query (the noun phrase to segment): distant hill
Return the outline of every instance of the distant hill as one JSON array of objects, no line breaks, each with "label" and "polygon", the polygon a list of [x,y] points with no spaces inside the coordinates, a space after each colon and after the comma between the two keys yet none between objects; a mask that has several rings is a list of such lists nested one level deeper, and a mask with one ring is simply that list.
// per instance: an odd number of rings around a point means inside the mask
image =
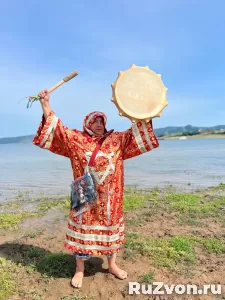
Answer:
[{"label": "distant hill", "polygon": [[[202,130],[200,131],[213,130],[217,130],[224,129],[225,131],[225,125],[219,125],[212,127],[200,127],[189,125],[187,125],[183,127],[177,127],[175,126],[173,127],[155,128],[154,131],[157,137],[176,134],[181,134],[187,132],[192,132]],[[8,137],[4,138],[0,138],[0,144],[19,143],[31,143],[34,136],[35,135],[26,135],[28,136]]]},{"label": "distant hill", "polygon": [[34,135],[26,135],[28,136],[24,136],[12,137],[0,138],[0,144],[18,143],[31,143],[33,139]]},{"label": "distant hill", "polygon": [[224,129],[225,131],[225,125],[219,125],[212,127],[200,127],[189,125],[187,125],[183,127],[170,127],[160,128],[154,129],[154,131],[157,137],[169,135],[173,134],[177,134],[182,133],[180,134],[187,132],[203,131],[210,130],[217,130]]}]

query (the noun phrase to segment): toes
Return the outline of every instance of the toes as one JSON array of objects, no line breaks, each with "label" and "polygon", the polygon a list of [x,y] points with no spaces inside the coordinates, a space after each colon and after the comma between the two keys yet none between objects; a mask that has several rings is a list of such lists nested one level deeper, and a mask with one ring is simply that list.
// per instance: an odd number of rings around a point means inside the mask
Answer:
[{"label": "toes", "polygon": [[128,273],[125,272],[121,273],[121,277],[122,279],[126,279],[127,278],[127,274]]},{"label": "toes", "polygon": [[81,288],[82,286],[82,280],[79,280],[75,279],[71,281],[71,285],[76,288]]},{"label": "toes", "polygon": [[71,280],[71,284],[73,287],[77,287],[77,282],[75,280]]}]

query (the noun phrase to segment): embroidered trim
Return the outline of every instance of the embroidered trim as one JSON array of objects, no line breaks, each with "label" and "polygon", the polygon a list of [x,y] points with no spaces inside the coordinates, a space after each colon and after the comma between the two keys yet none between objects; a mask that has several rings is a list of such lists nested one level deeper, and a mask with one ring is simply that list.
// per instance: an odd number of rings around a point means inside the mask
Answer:
[{"label": "embroidered trim", "polygon": [[146,124],[146,122],[142,122],[142,124],[146,140],[147,140],[148,144],[149,145],[151,150],[154,148],[150,139]]},{"label": "embroidered trim", "polygon": [[132,131],[134,136],[139,149],[141,149],[139,150],[143,153],[147,151],[142,140],[142,138],[139,131],[137,124],[138,123],[133,123],[132,126]]},{"label": "embroidered trim", "polygon": [[95,225],[91,226],[82,224],[83,225],[75,223],[71,220],[69,218],[69,223],[70,225],[75,227],[78,228],[88,230],[116,230],[124,224],[121,224],[123,222],[123,218],[122,217],[119,221],[120,224],[114,226],[107,226]]},{"label": "embroidered trim", "polygon": [[117,240],[121,239],[121,233],[123,233],[124,229],[124,225],[122,228],[121,226],[119,233],[114,235],[109,235],[91,234],[85,234],[79,233],[69,229],[67,231],[67,235],[73,238],[79,239],[85,241],[91,241],[98,242],[96,241],[105,242],[113,242]]},{"label": "embroidered trim", "polygon": [[[96,250],[94,249],[99,250],[106,250],[117,249],[121,247],[121,244],[115,244],[117,245],[112,245],[109,247],[94,245],[88,245],[88,250],[92,250],[90,249]],[[72,241],[66,239],[66,243],[71,246],[83,249],[86,249],[87,251],[87,245],[83,245],[76,242],[72,242]]]},{"label": "embroidered trim", "polygon": [[[105,157],[109,160],[108,165],[105,171],[103,172],[96,172],[94,167],[89,167],[88,164],[85,168],[85,172],[89,172],[88,171],[92,174],[94,178],[97,182],[98,184],[102,184],[106,178],[109,174],[113,174],[115,170],[115,166],[112,161],[113,161],[114,152],[107,154],[101,151],[100,150],[97,154],[96,158],[99,157]],[[92,152],[87,152],[85,153],[87,161],[89,163]]]},{"label": "embroidered trim", "polygon": [[108,224],[110,224],[111,216],[110,210],[111,206],[110,202],[111,198],[110,191],[110,184],[108,184],[108,190],[107,205],[107,214]]},{"label": "embroidered trim", "polygon": [[54,115],[50,125],[49,126],[47,130],[43,139],[40,144],[40,148],[41,147],[45,144],[46,141],[46,144],[44,148],[49,148],[52,142],[54,135],[55,129],[57,125],[58,121],[58,117],[57,117]]}]

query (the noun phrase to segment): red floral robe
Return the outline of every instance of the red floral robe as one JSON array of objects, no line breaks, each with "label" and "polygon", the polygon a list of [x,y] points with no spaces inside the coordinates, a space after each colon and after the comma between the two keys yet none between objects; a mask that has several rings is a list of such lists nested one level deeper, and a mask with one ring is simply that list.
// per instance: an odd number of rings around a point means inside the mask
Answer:
[{"label": "red floral robe", "polygon": [[[90,170],[97,182],[97,190],[99,197],[95,206],[88,210],[80,214],[75,210],[70,211],[65,243],[65,247],[73,252],[77,252],[98,255],[109,254],[119,252],[121,245],[125,243],[124,232],[123,205],[124,179],[124,160],[134,157],[158,147],[159,145],[150,123],[140,122],[133,123],[131,128],[123,132],[112,132],[104,141],[101,148],[96,157],[94,165]],[[64,126],[52,110],[45,121],[44,115],[32,143],[57,154],[70,158],[74,179],[82,176],[87,168],[91,155],[95,148],[98,138],[89,136],[87,133],[79,131],[75,129],[71,130]]]}]

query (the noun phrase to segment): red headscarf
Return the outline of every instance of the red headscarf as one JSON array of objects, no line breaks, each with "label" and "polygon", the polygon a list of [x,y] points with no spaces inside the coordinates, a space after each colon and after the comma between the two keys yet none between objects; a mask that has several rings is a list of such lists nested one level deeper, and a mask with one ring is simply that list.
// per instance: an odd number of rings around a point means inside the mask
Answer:
[{"label": "red headscarf", "polygon": [[84,120],[83,126],[84,132],[85,132],[92,136],[94,135],[94,133],[91,129],[91,126],[94,122],[97,117],[102,117],[103,119],[105,129],[105,133],[107,132],[106,127],[107,118],[105,114],[102,112],[94,111],[96,112],[92,112],[87,115]]}]

